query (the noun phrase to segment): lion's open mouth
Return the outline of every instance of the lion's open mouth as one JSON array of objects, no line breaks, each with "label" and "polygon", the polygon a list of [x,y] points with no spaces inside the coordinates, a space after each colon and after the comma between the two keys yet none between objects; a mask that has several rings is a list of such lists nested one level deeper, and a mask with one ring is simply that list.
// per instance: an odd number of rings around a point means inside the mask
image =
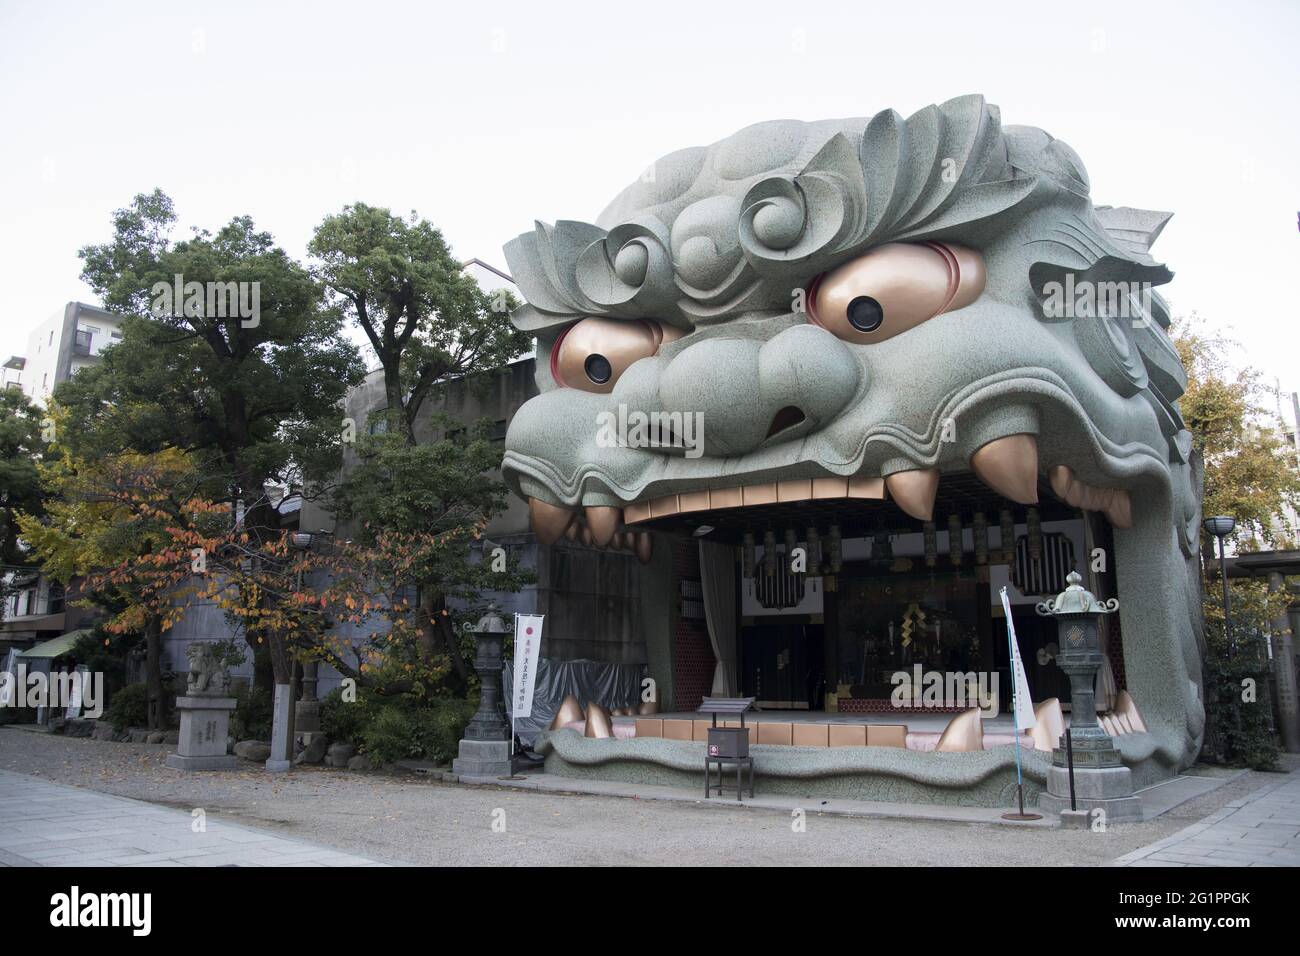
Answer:
[{"label": "lion's open mouth", "polygon": [[1043,507],[1045,519],[1073,517],[1076,509],[1104,513],[1113,527],[1128,528],[1132,520],[1130,492],[1122,488],[1097,486],[1078,479],[1072,466],[1058,463],[1039,473],[1037,439],[1031,435],[1018,433],[983,445],[970,459],[971,471],[941,475],[937,468],[896,471],[884,476],[822,477],[772,481],[729,481],[726,485],[648,496],[621,506],[593,505],[575,509],[528,496],[532,528],[544,545],[564,537],[598,548],[632,550],[644,561],[649,560],[653,546],[648,530],[688,532],[704,524],[716,530],[720,539],[739,539],[744,532],[758,527],[832,523],[866,533],[883,525],[930,522],[937,511],[949,514],[996,513],[1010,504]]}]

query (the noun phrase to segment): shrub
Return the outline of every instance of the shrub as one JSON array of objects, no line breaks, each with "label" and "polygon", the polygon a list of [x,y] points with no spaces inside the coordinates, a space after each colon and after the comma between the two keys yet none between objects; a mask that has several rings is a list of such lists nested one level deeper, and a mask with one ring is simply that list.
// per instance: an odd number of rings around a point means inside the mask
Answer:
[{"label": "shrub", "polygon": [[230,733],[236,741],[252,739],[265,741],[270,739],[272,723],[272,698],[270,692],[263,688],[251,687],[242,687],[235,692],[236,707],[231,716],[230,723]]},{"label": "shrub", "polygon": [[361,748],[371,759],[380,764],[392,763],[401,759],[424,759],[439,763],[448,762],[455,754],[466,724],[474,712],[474,704],[464,699],[447,697],[421,702],[401,700],[380,704],[369,711],[357,734]]},{"label": "shrub", "polygon": [[1228,660],[1220,622],[1207,626],[1208,653],[1203,666],[1207,717],[1207,730],[1203,757],[1212,762],[1261,770],[1276,770],[1279,748],[1270,728],[1272,703],[1268,668],[1262,633],[1248,617],[1240,626],[1234,625],[1235,650],[1232,660]]},{"label": "shrub", "polygon": [[360,733],[368,718],[369,695],[363,692],[357,694],[356,701],[343,701],[341,689],[336,689],[320,700],[320,715],[322,731],[332,742],[360,743]]},{"label": "shrub", "polygon": [[110,698],[126,685],[127,662],[133,651],[144,641],[140,634],[117,635],[105,631],[101,625],[97,625],[88,633],[81,636],[70,649],[69,655],[76,664],[86,666],[90,671],[104,674],[105,691]]},{"label": "shrub", "polygon": [[106,717],[116,731],[121,732],[133,726],[137,727],[146,726],[148,719],[148,705],[147,686],[141,682],[123,687],[113,694],[106,712]]},{"label": "shrub", "polygon": [[416,758],[423,756],[423,747],[419,737],[419,730],[411,716],[401,706],[390,704],[378,708],[373,715],[359,730],[361,749],[377,763],[388,764],[401,759]]}]

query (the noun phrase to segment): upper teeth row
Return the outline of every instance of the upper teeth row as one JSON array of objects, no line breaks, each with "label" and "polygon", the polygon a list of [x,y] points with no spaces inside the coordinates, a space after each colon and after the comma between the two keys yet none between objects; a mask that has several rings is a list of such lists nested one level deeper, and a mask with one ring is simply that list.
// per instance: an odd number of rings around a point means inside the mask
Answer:
[{"label": "upper teeth row", "polygon": [[[619,532],[619,527],[690,512],[791,502],[842,498],[884,500],[887,494],[907,515],[922,521],[932,520],[940,476],[937,467],[896,472],[884,477],[829,477],[768,482],[663,495],[622,507],[592,506],[585,508],[585,524],[580,524],[571,509],[530,498],[530,515],[534,531],[543,544],[550,544],[564,534],[601,548],[612,545],[634,551],[647,562],[653,545],[648,533]],[[1017,503],[1030,505],[1038,503],[1038,450],[1035,435],[1017,434],[994,440],[979,448],[970,459],[972,470],[992,490]],[[1074,507],[1104,512],[1114,527],[1129,528],[1132,520],[1131,501],[1127,490],[1092,486],[1075,478],[1070,466],[1056,465],[1047,470],[1053,493]]]}]

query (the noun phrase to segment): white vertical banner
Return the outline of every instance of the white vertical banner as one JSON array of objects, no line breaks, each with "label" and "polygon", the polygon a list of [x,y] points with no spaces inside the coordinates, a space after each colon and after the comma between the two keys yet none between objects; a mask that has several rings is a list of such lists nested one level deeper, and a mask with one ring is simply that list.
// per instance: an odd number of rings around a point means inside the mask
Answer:
[{"label": "white vertical banner", "polygon": [[513,720],[531,715],[544,616],[517,614],[515,632],[513,683],[511,715]]},{"label": "white vertical banner", "polygon": [[84,690],[85,684],[90,675],[87,666],[79,665],[74,672],[74,677],[71,684],[70,693],[70,700],[66,701],[65,719],[75,719],[80,717],[83,705]]},{"label": "white vertical banner", "polygon": [[1015,632],[1009,599],[1006,587],[1002,587],[1000,593],[1008,631],[1011,664],[1015,723],[1018,732],[1033,728],[1036,724],[1031,698]]},{"label": "white vertical banner", "polygon": [[18,653],[17,648],[9,648],[3,669],[0,673],[0,707],[9,706],[16,696],[16,688],[18,677],[16,664]]}]

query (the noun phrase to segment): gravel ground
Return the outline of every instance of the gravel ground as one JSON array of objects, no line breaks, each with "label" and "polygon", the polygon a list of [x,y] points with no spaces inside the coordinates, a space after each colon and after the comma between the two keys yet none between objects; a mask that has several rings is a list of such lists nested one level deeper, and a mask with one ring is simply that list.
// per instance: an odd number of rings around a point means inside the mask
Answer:
[{"label": "gravel ground", "polygon": [[[1276,774],[1249,773],[1148,823],[1113,827],[1101,833],[903,820],[852,819],[808,813],[805,833],[795,833],[784,813],[580,795],[562,795],[443,784],[416,776],[310,768],[272,777],[251,763],[246,770],[185,775],[162,766],[167,746],[102,742],[0,728],[0,768],[80,787],[189,810],[200,806],[209,814],[395,863],[446,865],[874,865],[1101,865],[1175,832],[1262,785],[1279,781]],[[492,830],[504,810],[505,833]]]}]

